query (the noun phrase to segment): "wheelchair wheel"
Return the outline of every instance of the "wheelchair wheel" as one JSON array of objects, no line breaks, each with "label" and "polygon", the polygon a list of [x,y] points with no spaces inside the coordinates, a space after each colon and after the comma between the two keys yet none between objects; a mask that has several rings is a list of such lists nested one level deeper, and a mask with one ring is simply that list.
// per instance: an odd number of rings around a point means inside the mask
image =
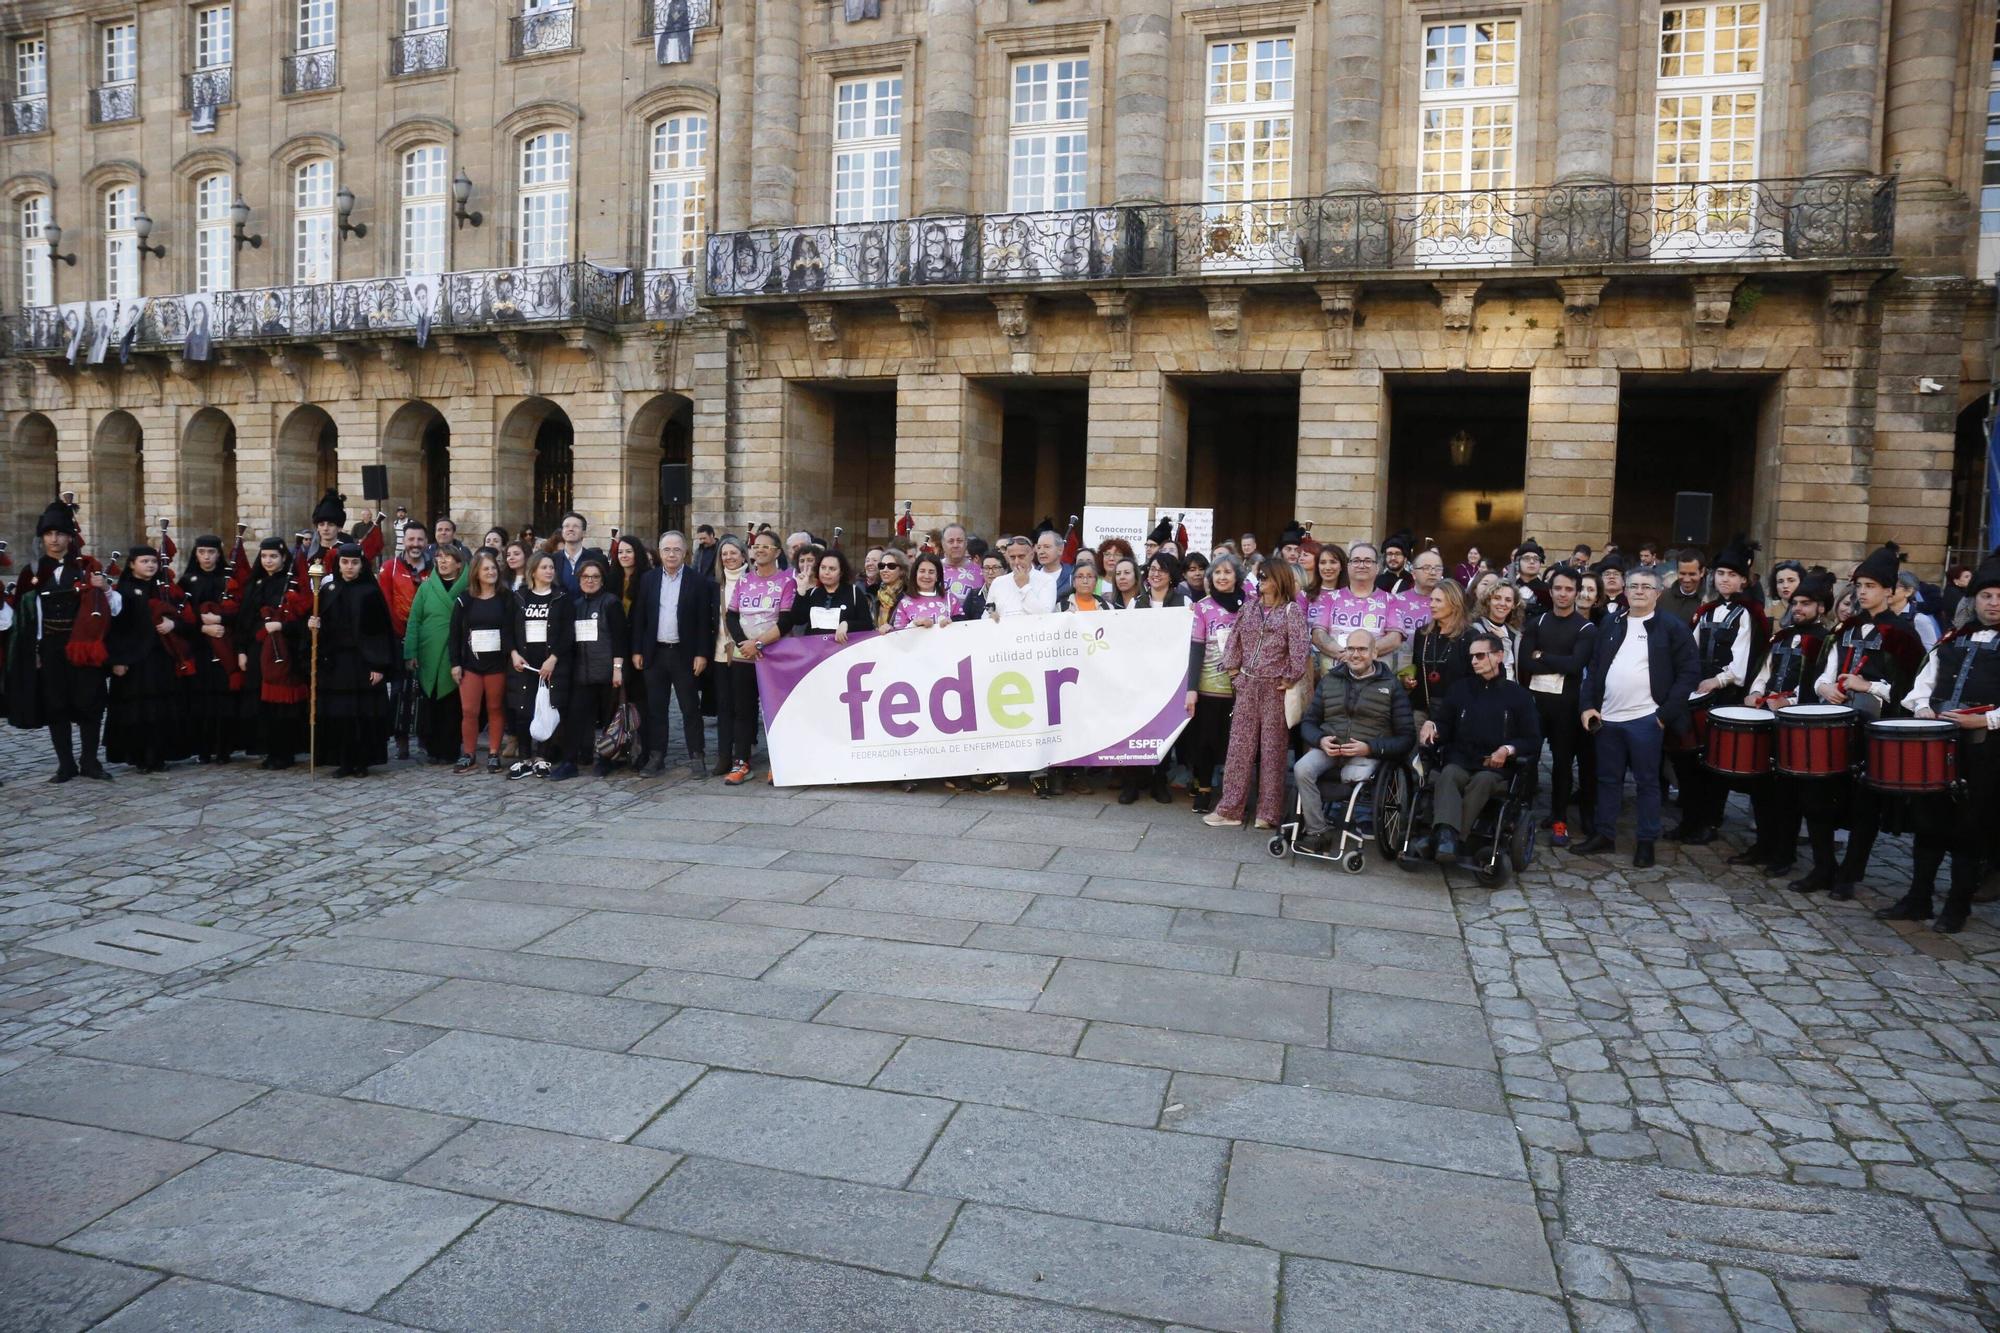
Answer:
[{"label": "wheelchair wheel", "polygon": [[1365,868],[1365,859],[1363,853],[1357,850],[1348,853],[1342,860],[1342,867],[1345,872],[1351,874],[1360,874]]},{"label": "wheelchair wheel", "polygon": [[1517,817],[1506,854],[1516,875],[1526,870],[1533,860],[1536,837],[1536,825],[1531,811],[1523,810]]},{"label": "wheelchair wheel", "polygon": [[1281,835],[1273,835],[1267,845],[1267,851],[1272,857],[1282,859],[1286,856],[1289,850],[1289,845],[1286,839]]},{"label": "wheelchair wheel", "polygon": [[1497,888],[1504,884],[1507,878],[1507,855],[1502,852],[1495,856],[1490,865],[1475,867],[1475,877],[1482,886]]},{"label": "wheelchair wheel", "polygon": [[1378,770],[1374,799],[1375,838],[1379,852],[1386,858],[1398,858],[1403,852],[1414,804],[1412,775],[1407,767],[1400,763],[1390,763]]}]

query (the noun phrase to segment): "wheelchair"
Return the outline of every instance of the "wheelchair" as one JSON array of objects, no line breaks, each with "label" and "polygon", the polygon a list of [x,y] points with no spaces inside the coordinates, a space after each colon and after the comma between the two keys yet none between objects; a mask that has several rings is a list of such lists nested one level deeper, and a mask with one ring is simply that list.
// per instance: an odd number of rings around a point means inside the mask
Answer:
[{"label": "wheelchair", "polygon": [[[1510,870],[1517,875],[1533,863],[1538,833],[1534,809],[1540,754],[1534,753],[1510,758],[1506,767],[1507,783],[1486,805],[1460,845],[1459,864],[1469,866],[1480,884],[1494,888],[1506,881]],[[1406,813],[1398,830],[1399,838],[1393,857],[1400,868],[1410,872],[1435,859],[1434,786],[1436,775],[1445,765],[1436,746],[1423,747],[1402,772],[1410,791],[1390,795]]]},{"label": "wheelchair", "polygon": [[1381,761],[1371,777],[1345,784],[1345,794],[1326,803],[1325,812],[1333,842],[1327,851],[1313,851],[1304,846],[1303,801],[1309,798],[1288,775],[1291,792],[1291,810],[1272,834],[1267,849],[1273,858],[1302,858],[1337,863],[1347,874],[1360,874],[1367,866],[1367,848],[1372,841],[1381,857],[1396,858],[1405,843],[1410,792],[1415,788],[1405,759],[1393,758]]}]

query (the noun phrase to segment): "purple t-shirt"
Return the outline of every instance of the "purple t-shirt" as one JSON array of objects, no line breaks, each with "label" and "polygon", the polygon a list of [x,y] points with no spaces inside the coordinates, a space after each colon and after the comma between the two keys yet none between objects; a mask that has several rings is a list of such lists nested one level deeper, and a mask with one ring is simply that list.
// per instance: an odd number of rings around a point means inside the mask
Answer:
[{"label": "purple t-shirt", "polygon": [[1432,614],[1428,595],[1413,587],[1394,596],[1390,623],[1390,627],[1402,633],[1406,640],[1413,636],[1416,630],[1430,621]]},{"label": "purple t-shirt", "polygon": [[792,606],[796,597],[796,574],[780,565],[768,576],[758,574],[753,567],[744,572],[732,591],[729,610],[737,613],[747,638],[757,639],[765,629],[777,627],[779,614]]},{"label": "purple t-shirt", "polygon": [[950,620],[957,600],[948,594],[924,594],[912,592],[901,600],[897,605],[891,619],[891,629],[905,628],[922,619],[930,619],[937,623]]},{"label": "purple t-shirt", "polygon": [[1238,613],[1227,610],[1210,596],[1197,601],[1192,607],[1191,641],[1205,645],[1199,677],[1194,685],[1199,694],[1223,697],[1233,696],[1233,682],[1221,665]]},{"label": "purple t-shirt", "polygon": [[1330,634],[1337,636],[1353,629],[1364,629],[1379,637],[1383,634],[1400,628],[1394,619],[1397,600],[1393,595],[1378,589],[1364,596],[1345,588],[1323,596],[1330,599],[1328,623],[1314,627],[1327,629]]},{"label": "purple t-shirt", "polygon": [[947,561],[943,565],[945,587],[951,594],[955,603],[962,604],[966,597],[971,591],[983,588],[985,584],[985,576],[981,564],[968,556],[963,565],[953,566]]}]

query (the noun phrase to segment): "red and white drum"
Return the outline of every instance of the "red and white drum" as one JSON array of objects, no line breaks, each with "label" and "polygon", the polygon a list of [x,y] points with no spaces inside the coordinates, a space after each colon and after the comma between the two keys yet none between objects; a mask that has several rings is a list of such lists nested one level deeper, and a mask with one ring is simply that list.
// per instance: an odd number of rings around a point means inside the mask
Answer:
[{"label": "red and white drum", "polygon": [[1944,720],[1898,719],[1870,722],[1867,732],[1867,782],[1877,790],[1903,794],[1943,793],[1949,791],[1955,779],[1959,728]]},{"label": "red and white drum", "polygon": [[1777,726],[1775,715],[1765,709],[1740,706],[1725,706],[1712,709],[1704,765],[1717,774],[1736,777],[1760,777],[1771,773],[1774,764]]},{"label": "red and white drum", "polygon": [[1811,704],[1789,707],[1777,712],[1777,744],[1776,767],[1780,773],[1799,778],[1822,779],[1846,776],[1858,751],[1857,733],[1860,715],[1854,708],[1841,705]]}]

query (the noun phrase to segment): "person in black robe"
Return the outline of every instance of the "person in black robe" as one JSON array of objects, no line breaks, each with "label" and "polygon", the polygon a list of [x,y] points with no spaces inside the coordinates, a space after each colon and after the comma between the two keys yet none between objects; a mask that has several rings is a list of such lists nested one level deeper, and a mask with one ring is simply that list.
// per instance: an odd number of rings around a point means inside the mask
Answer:
[{"label": "person in black robe", "polygon": [[187,621],[182,630],[195,670],[187,682],[185,717],[190,747],[199,763],[226,763],[238,743],[239,699],[244,673],[238,666],[234,637],[237,610],[220,539],[210,534],[197,537],[179,583],[187,601]]},{"label": "person in black robe", "polygon": [[239,716],[251,745],[265,757],[259,767],[269,771],[290,768],[308,741],[306,716],[310,641],[306,621],[311,605],[309,593],[299,588],[294,576],[292,555],[284,539],[274,536],[262,539],[234,627],[236,662],[244,675]]},{"label": "person in black robe", "polygon": [[187,647],[178,639],[184,623],[177,593],[161,575],[159,551],[141,544],[128,551],[125,568],[116,585],[120,601],[107,637],[111,676],[105,750],[107,760],[125,763],[142,773],[164,772],[169,758],[177,757],[180,712],[179,663]]},{"label": "person in black robe", "polygon": [[318,757],[336,764],[336,776],[365,776],[372,765],[386,763],[389,722],[389,700],[385,682],[399,654],[387,605],[360,545],[348,541],[337,548],[334,577],[322,588],[318,615],[308,621],[309,628],[318,630]]},{"label": "person in black robe", "polygon": [[85,623],[115,614],[120,598],[105,582],[95,561],[81,553],[82,540],[72,504],[60,499],[47,507],[36,527],[42,555],[16,582],[12,602],[16,616],[9,646],[7,699],[11,724],[24,729],[47,727],[59,767],[49,781],[62,784],[78,776],[108,782],[110,778],[97,757],[106,699],[104,625]]}]

